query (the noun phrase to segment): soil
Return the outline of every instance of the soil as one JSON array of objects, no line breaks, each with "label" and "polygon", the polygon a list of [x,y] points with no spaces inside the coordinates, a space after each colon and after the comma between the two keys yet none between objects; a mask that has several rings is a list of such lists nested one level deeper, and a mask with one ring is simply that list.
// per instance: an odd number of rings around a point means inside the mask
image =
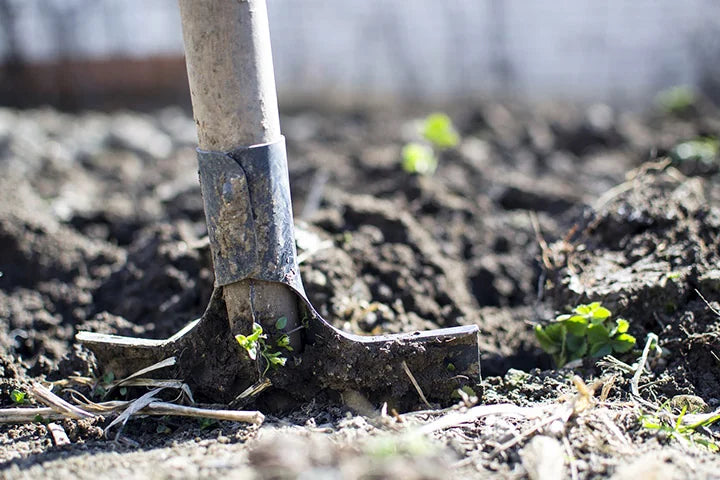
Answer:
[{"label": "soil", "polygon": [[[437,173],[424,177],[403,172],[399,159],[403,143],[417,139],[416,124],[427,112],[417,108],[321,112],[301,109],[283,114],[302,279],[313,306],[337,327],[360,335],[478,324],[481,334],[483,384],[477,392],[479,405],[509,403],[525,407],[564,408],[570,398],[587,398],[573,376],[610,386],[603,401],[586,410],[578,409],[568,418],[538,427],[536,418],[492,414],[426,435],[413,434],[415,427],[443,417],[444,410],[379,415],[379,407],[345,398],[342,403],[323,397],[298,405],[257,404],[269,414],[262,427],[170,417],[130,419],[119,436],[102,434],[111,419],[61,422],[72,444],[56,447],[44,423],[0,426],[0,475],[9,478],[208,478],[508,478],[605,477],[707,478],[716,474],[720,461],[704,447],[641,425],[643,410],[631,397],[632,363],[637,362],[648,333],[658,334],[662,354],[652,353],[640,381],[642,398],[660,405],[691,398],[713,409],[720,408],[720,268],[719,158],[681,163],[667,156],[678,142],[720,132],[720,112],[704,102],[685,112],[620,113],[605,106],[474,104],[448,109],[463,139],[457,147],[440,153]],[[11,390],[27,391],[33,381],[103,376],[93,356],[73,341],[78,330],[165,339],[202,314],[212,294],[213,275],[196,166],[194,123],[186,111],[174,107],[153,112],[65,113],[51,110],[0,110],[0,407],[12,407]],[[558,370],[534,339],[533,327],[581,303],[598,301],[628,321],[639,348],[613,359],[588,359]],[[720,434],[712,425],[700,433],[712,441]],[[494,452],[497,447],[521,435],[517,443]],[[134,399],[145,391],[132,388],[125,395]],[[198,402],[213,403],[198,392]],[[467,410],[461,401],[453,411]]]}]

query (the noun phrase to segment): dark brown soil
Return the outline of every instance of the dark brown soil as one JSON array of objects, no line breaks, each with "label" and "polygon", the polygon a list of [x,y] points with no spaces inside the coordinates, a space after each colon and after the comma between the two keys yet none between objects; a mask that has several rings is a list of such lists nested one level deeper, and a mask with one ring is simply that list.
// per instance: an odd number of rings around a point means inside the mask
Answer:
[{"label": "dark brown soil", "polygon": [[[477,104],[450,110],[463,138],[459,147],[442,153],[438,170],[430,178],[408,174],[399,165],[400,148],[414,137],[413,121],[423,116],[412,111],[290,112],[281,121],[288,142],[290,173],[303,281],[314,308],[340,328],[355,333],[403,332],[475,324],[481,328],[484,386],[480,402],[536,405],[554,401],[569,390],[572,372],[589,379],[609,373],[607,365],[588,360],[574,370],[551,371],[553,361],[537,347],[532,326],[582,302],[599,301],[631,322],[630,332],[643,344],[647,333],[658,334],[664,355],[652,359],[646,394],[659,404],[679,394],[698,395],[713,408],[720,406],[720,320],[703,298],[717,309],[720,296],[720,191],[715,164],[667,164],[665,155],[680,141],[719,133],[720,117],[711,105],[702,105],[689,115],[616,113],[606,107],[538,106],[532,108],[492,104]],[[82,330],[165,339],[202,314],[212,293],[213,276],[194,154],[194,123],[180,108],[153,113],[64,114],[51,110],[0,110],[0,407],[12,406],[8,392],[40,379],[57,380],[76,374],[101,376],[91,355],[73,343],[74,334]],[[442,478],[456,475],[518,477],[528,473],[516,447],[503,456],[489,458],[488,434],[502,444],[515,427],[481,422],[455,439],[451,431],[427,445],[392,444],[390,457],[376,455],[383,425],[348,412],[353,408],[317,401],[271,417],[259,431],[224,422],[208,427],[195,420],[159,419],[130,420],[119,444],[102,438],[103,423],[65,422],[72,446],[54,448],[43,424],[0,426],[0,471],[12,478],[75,475],[85,478],[89,454],[95,455],[103,477],[129,475],[153,478],[218,476],[233,473],[244,478],[293,478],[301,472],[316,472],[309,477]],[[627,462],[587,440],[571,436],[581,478],[618,476]],[[653,450],[661,445],[626,416],[619,428],[633,438],[634,454]],[[691,456],[698,479],[710,469],[710,458],[693,451]],[[627,401],[629,379],[620,375],[611,399]],[[672,444],[664,454],[682,472],[682,464]],[[163,473],[151,474],[141,468],[163,461]],[[621,359],[632,365],[638,352],[632,352]]]}]

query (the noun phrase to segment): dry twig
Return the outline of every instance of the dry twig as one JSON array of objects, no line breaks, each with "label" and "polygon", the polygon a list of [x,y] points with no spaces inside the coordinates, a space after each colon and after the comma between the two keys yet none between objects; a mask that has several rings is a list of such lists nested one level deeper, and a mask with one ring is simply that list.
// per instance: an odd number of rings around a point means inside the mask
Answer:
[{"label": "dry twig", "polygon": [[549,247],[542,234],[537,213],[534,211],[529,211],[528,216],[529,214],[530,221],[536,236],[536,240],[541,250],[541,256],[544,267],[548,271],[553,269],[553,263],[551,260],[551,250]]},{"label": "dry twig", "polygon": [[578,473],[577,462],[569,440],[567,435],[563,435],[562,438],[563,445],[565,449],[570,469],[571,475],[572,480],[578,480],[579,476]]},{"label": "dry twig", "polygon": [[710,304],[697,288],[695,291],[703,301],[709,309],[719,317],[720,317],[720,312],[710,305]]},{"label": "dry twig", "polygon": [[644,347],[643,352],[638,362],[635,372],[631,381],[631,392],[635,400],[649,407],[657,409],[657,406],[641,398],[639,392],[639,383],[640,377],[645,369],[650,349],[654,341],[657,345],[658,339],[657,335],[651,333],[648,334],[646,343]]},{"label": "dry twig", "polygon": [[148,392],[130,403],[123,413],[110,423],[105,429],[105,435],[116,424],[121,423],[121,426],[116,435],[115,439],[117,440],[122,429],[129,419],[130,417],[150,404],[157,398],[154,396],[164,389],[163,388],[156,388]]},{"label": "dry twig", "polygon": [[[257,411],[222,410],[183,406],[165,402],[158,402],[154,401],[134,413],[138,415],[154,415],[185,416],[259,424],[265,420],[262,413]],[[61,420],[70,418],[67,414],[61,413],[49,407],[37,407],[35,408],[14,408],[0,409],[0,423],[17,424],[35,422],[42,418],[44,420]],[[125,401],[110,401],[99,403],[92,403],[82,406],[94,413],[93,417],[97,418],[101,415],[116,412],[127,408],[133,402]]]},{"label": "dry twig", "polygon": [[64,415],[64,418],[72,418],[76,419],[93,417],[94,415],[82,409],[67,402],[53,393],[48,389],[38,383],[34,383],[30,390],[34,397],[57,412]]},{"label": "dry twig", "polygon": [[539,417],[547,412],[547,407],[520,407],[515,404],[507,404],[484,405],[473,407],[464,412],[451,413],[442,417],[419,428],[417,433],[426,434],[472,422],[482,417],[494,415],[498,415],[524,418]]},{"label": "dry twig", "polygon": [[12,408],[0,409],[0,424],[19,424],[40,421],[40,419],[47,420],[60,420],[70,418],[66,413],[60,413],[51,407],[24,407],[22,408]]},{"label": "dry twig", "polygon": [[404,370],[417,392],[423,402],[428,408],[432,408],[432,407],[427,400],[420,386],[416,380],[414,376],[407,365],[406,361],[403,360],[401,364]]}]

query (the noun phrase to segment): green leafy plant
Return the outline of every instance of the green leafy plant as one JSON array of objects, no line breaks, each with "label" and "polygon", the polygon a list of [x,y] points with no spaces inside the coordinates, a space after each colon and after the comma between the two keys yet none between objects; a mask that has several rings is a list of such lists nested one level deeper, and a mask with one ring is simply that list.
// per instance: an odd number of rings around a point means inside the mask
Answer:
[{"label": "green leafy plant", "polygon": [[261,347],[265,345],[264,340],[266,337],[261,326],[255,322],[253,325],[253,330],[251,334],[247,336],[239,334],[235,336],[236,339],[240,346],[247,352],[250,359],[255,360],[257,359],[257,354]]},{"label": "green leafy plant", "polygon": [[411,142],[405,145],[402,150],[402,166],[405,171],[409,173],[414,173],[422,175],[432,175],[435,171],[438,165],[438,161],[431,147],[420,143]]},{"label": "green leafy plant", "polygon": [[535,330],[536,337],[544,351],[552,355],[556,365],[560,368],[568,362],[589,356],[598,358],[615,352],[623,353],[632,349],[636,343],[636,338],[627,333],[629,326],[627,320],[620,318],[613,322],[611,319],[612,313],[599,302],[595,302],[585,305],[578,305],[571,314],[560,315],[553,321],[546,326],[536,325]]},{"label": "green leafy plant", "polygon": [[287,317],[284,316],[279,318],[278,319],[275,323],[275,327],[277,330],[281,330],[285,328],[287,325],[288,321]]},{"label": "green leafy plant", "polygon": [[697,96],[694,90],[689,86],[684,86],[682,85],[669,88],[658,93],[656,98],[656,102],[663,111],[674,114],[681,114],[686,112],[692,108],[697,101]]},{"label": "green leafy plant", "polygon": [[469,397],[477,397],[477,394],[474,389],[467,385],[465,385],[460,388],[456,390],[454,390],[451,394],[451,398],[456,399],[460,399],[461,397],[460,391],[467,395]]},{"label": "green leafy plant", "polygon": [[674,160],[678,162],[697,161],[706,163],[710,163],[715,160],[720,152],[720,141],[714,137],[700,137],[695,139],[679,143],[672,149],[671,154]]},{"label": "green leafy plant", "polygon": [[[115,375],[113,371],[108,371],[101,376],[98,380],[96,384],[93,389],[92,394],[94,396],[104,397],[112,386],[115,379]],[[122,390],[120,394],[124,395],[128,392],[126,387],[123,394]]]},{"label": "green leafy plant", "polygon": [[432,113],[424,119],[420,127],[420,133],[424,142],[411,142],[405,145],[402,150],[402,167],[406,172],[423,175],[432,175],[438,167],[437,151],[455,147],[459,142],[460,138],[449,116],[443,113]]},{"label": "green leafy plant", "polygon": [[39,414],[37,414],[33,419],[34,422],[40,423],[44,425],[48,425],[50,422],[50,420],[46,418]]},{"label": "green leafy plant", "polygon": [[10,397],[11,401],[15,404],[20,405],[24,404],[26,401],[26,393],[16,389],[13,389],[10,393]]},{"label": "green leafy plant", "polygon": [[[286,365],[287,358],[282,356],[282,351],[273,352],[267,342],[267,335],[264,333],[261,325],[254,323],[252,332],[249,336],[241,335],[236,335],[236,339],[238,343],[247,353],[252,360],[256,360],[259,356],[265,360],[265,368],[261,376],[266,375],[270,368],[277,368]],[[293,351],[289,343],[289,336],[284,334],[277,339],[276,345],[280,348],[284,348],[289,351]],[[287,324],[287,320],[284,316],[276,321],[276,328],[280,325],[283,329]]]},{"label": "green leafy plant", "polygon": [[210,428],[214,426],[218,423],[217,420],[203,417],[199,419],[200,428],[204,430]]},{"label": "green leafy plant", "polygon": [[[707,427],[720,420],[720,415],[710,416],[694,423],[684,425],[683,420],[687,410],[687,406],[684,406],[674,423],[667,411],[654,415],[641,415],[639,418],[641,425],[645,428],[662,432],[668,437],[690,445],[699,445],[713,452],[720,452],[720,446],[709,437],[697,430]],[[667,405],[662,408],[667,409]]]},{"label": "green leafy plant", "polygon": [[456,146],[459,142],[459,135],[453,125],[452,121],[448,115],[443,113],[432,113],[424,121],[422,127],[422,136],[435,147],[439,149],[451,148]]},{"label": "green leafy plant", "polygon": [[278,339],[276,343],[277,347],[284,348],[289,351],[293,351],[292,345],[291,347],[290,344],[290,340],[288,335],[284,334],[278,338]]}]

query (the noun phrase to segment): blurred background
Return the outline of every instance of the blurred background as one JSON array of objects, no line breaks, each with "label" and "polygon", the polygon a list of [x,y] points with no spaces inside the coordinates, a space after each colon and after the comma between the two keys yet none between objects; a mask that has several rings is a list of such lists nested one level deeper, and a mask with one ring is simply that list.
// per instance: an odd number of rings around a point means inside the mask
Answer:
[{"label": "blurred background", "polygon": [[[344,0],[268,0],[278,90],[282,105],[351,105],[411,101],[427,104],[446,104],[471,98],[602,102],[619,107],[644,107],[662,90],[675,85],[687,85],[716,100],[720,93],[720,3],[710,0],[567,1],[529,2],[518,0]],[[178,9],[176,0],[0,0],[0,104],[14,106],[50,104],[66,109],[93,107],[143,107],[174,103],[189,104]]]}]

